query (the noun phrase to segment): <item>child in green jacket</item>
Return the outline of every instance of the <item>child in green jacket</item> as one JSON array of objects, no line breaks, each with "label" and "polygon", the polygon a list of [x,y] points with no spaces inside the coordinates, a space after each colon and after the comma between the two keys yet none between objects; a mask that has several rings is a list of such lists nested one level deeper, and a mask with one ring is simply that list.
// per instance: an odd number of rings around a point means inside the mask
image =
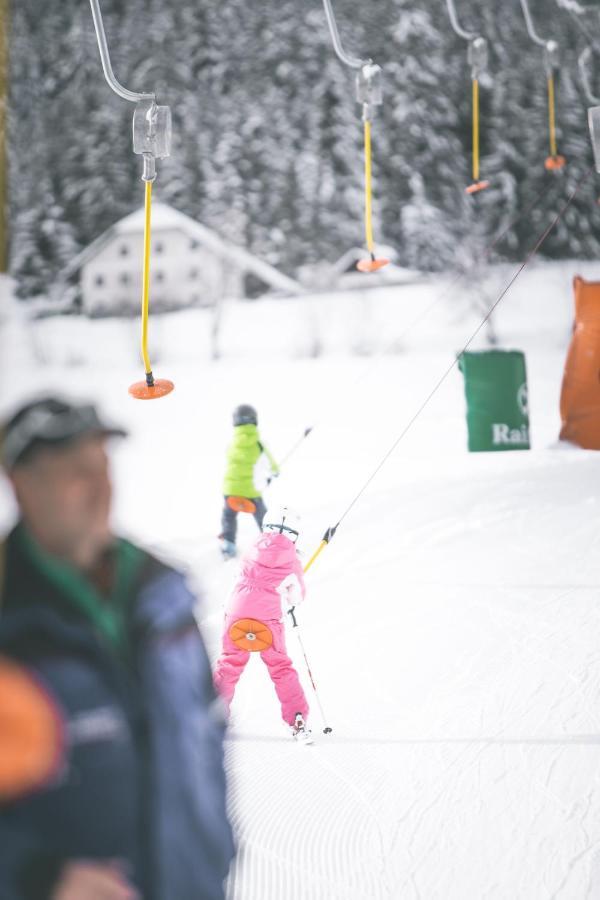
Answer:
[{"label": "child in green jacket", "polygon": [[260,490],[255,486],[255,471],[258,463],[264,455],[270,468],[270,478],[279,475],[279,467],[266,447],[261,442],[258,430],[258,418],[256,410],[250,405],[242,404],[235,409],[233,414],[234,436],[227,453],[227,467],[224,480],[223,489],[225,502],[222,517],[222,529],[221,536],[223,557],[228,558],[234,557],[236,553],[237,514],[242,511],[252,513],[260,530],[266,509]]}]

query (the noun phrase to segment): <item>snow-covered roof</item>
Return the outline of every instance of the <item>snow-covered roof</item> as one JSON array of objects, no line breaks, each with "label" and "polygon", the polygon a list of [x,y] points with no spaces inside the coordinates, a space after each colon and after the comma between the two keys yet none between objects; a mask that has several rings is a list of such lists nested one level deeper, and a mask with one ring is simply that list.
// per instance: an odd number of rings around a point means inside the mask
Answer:
[{"label": "snow-covered roof", "polygon": [[[152,206],[152,232],[176,229],[197,240],[217,256],[237,265],[241,269],[252,273],[262,281],[275,289],[288,293],[297,294],[303,290],[299,283],[280,272],[268,263],[260,259],[241,247],[226,241],[215,232],[165,203],[154,202]],[[71,261],[60,274],[62,280],[67,280],[97,255],[108,242],[121,235],[143,233],[145,211],[142,207],[122,219],[109,228]]]},{"label": "snow-covered roof", "polygon": [[[152,228],[157,230],[174,228],[188,231],[190,225],[197,225],[192,218],[182,213],[165,203],[153,201],[152,206]],[[116,234],[123,234],[138,233],[143,230],[145,219],[145,207],[141,207],[119,221],[113,226]],[[210,230],[198,225],[203,230],[208,232]]]}]

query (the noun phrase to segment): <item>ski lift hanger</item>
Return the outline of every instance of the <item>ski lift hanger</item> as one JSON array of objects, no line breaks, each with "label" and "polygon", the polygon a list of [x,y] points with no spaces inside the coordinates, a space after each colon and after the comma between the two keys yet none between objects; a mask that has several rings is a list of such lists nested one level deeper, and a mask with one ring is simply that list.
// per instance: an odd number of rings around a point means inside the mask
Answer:
[{"label": "ski lift hanger", "polygon": [[142,93],[130,91],[119,83],[114,74],[111,62],[102,16],[99,4],[99,0],[90,0],[93,20],[104,74],[107,82],[113,91],[123,99],[133,102],[137,102],[141,100],[155,100],[155,93]]},{"label": "ski lift hanger", "polygon": [[592,49],[589,45],[581,54],[578,61],[584,89],[587,99],[592,105],[588,110],[588,122],[594,157],[595,170],[600,174],[600,99],[593,94],[587,70],[587,65],[592,53]]},{"label": "ski lift hanger", "polygon": [[458,19],[454,0],[447,0],[447,7],[452,29],[460,37],[465,40],[471,41],[475,39],[478,35],[472,32],[469,32],[462,28]]},{"label": "ski lift hanger", "polygon": [[342,44],[333,9],[330,0],[324,0],[324,8],[334,49],[336,54],[342,63],[351,68],[360,69],[372,63],[371,59],[365,60],[352,56],[345,51]]},{"label": "ski lift hanger", "polygon": [[129,393],[137,399],[156,399],[169,393],[175,388],[171,381],[164,379],[154,379],[148,351],[149,302],[152,186],[156,178],[156,160],[170,156],[171,138],[171,114],[169,106],[157,106],[155,93],[141,93],[128,90],[115,77],[111,62],[99,0],[90,0],[92,14],[104,75],[111,89],[121,98],[136,104],[133,117],[133,152],[143,158],[142,180],[145,184],[145,204],[142,289],[142,321],[141,352],[145,369],[145,379],[130,386]]},{"label": "ski lift hanger", "polygon": [[555,89],[554,73],[559,69],[559,44],[553,40],[546,40],[537,35],[528,4],[528,0],[520,0],[528,34],[532,42],[544,50],[544,65],[547,81],[548,106],[549,138],[550,154],[545,161],[545,168],[549,171],[560,171],[567,164],[564,156],[558,154],[556,136]]},{"label": "ski lift hanger", "polygon": [[341,62],[348,67],[357,70],[356,83],[356,98],[358,103],[362,105],[362,115],[364,130],[364,176],[365,210],[364,217],[366,246],[371,258],[358,261],[356,268],[362,272],[373,272],[389,264],[389,259],[375,257],[372,220],[372,166],[371,123],[374,112],[373,107],[381,105],[383,101],[382,90],[382,69],[370,59],[366,60],[348,54],[342,44],[331,0],[323,0],[324,9],[334,50]]},{"label": "ski lift hanger", "polygon": [[[593,50],[591,45],[588,45],[582,52],[577,60],[585,95],[587,100],[591,105],[588,109],[588,123],[594,158],[594,163],[596,171],[600,174],[600,99],[593,93],[588,71],[588,64],[591,58]],[[600,197],[596,202],[600,204]]]},{"label": "ski lift hanger", "polygon": [[[578,67],[584,92],[587,102],[592,105],[588,108],[588,123],[594,158],[594,164],[596,171],[600,174],[600,99],[593,91],[589,70],[591,66],[594,51],[599,52],[600,47],[592,32],[585,28],[580,21],[579,16],[573,9],[567,8],[573,20],[588,42],[578,57]],[[598,8],[583,7],[582,12],[598,12]],[[596,202],[600,205],[600,197]]]},{"label": "ski lift hanger", "polygon": [[600,99],[592,90],[590,78],[588,70],[591,60],[593,52],[592,45],[587,45],[578,57],[578,66],[582,84],[587,101],[595,106],[600,104]]},{"label": "ski lift hanger", "polygon": [[468,61],[471,69],[472,99],[472,184],[465,188],[466,193],[473,194],[485,189],[489,186],[489,181],[480,179],[480,133],[479,110],[479,76],[487,69],[488,55],[487,41],[480,35],[467,31],[460,25],[456,11],[454,0],[445,0],[452,29],[460,38],[469,42],[468,51]]}]

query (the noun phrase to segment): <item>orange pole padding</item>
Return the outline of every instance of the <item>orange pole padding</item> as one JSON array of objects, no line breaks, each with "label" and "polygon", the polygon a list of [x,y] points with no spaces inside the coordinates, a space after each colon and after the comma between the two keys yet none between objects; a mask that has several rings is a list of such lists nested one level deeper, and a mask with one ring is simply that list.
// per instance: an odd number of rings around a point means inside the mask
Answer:
[{"label": "orange pole padding", "polygon": [[575,305],[575,321],[570,345],[567,353],[560,399],[561,430],[560,439],[577,445],[583,448],[600,450],[600,282],[587,282],[577,275],[573,282]]}]

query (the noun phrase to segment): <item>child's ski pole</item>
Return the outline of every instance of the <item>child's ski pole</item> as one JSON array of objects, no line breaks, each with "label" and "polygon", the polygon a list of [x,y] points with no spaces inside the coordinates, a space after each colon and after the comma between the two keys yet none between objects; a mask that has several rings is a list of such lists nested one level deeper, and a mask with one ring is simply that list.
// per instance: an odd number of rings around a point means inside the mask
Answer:
[{"label": "child's ski pole", "polygon": [[280,461],[279,466],[281,467],[288,462],[291,457],[296,451],[312,431],[314,426],[308,426],[304,431],[302,435]]},{"label": "child's ski pole", "polygon": [[303,434],[288,451],[280,461],[278,467],[279,472],[273,472],[267,479],[267,486],[269,486],[272,482],[280,473],[283,466],[285,465],[298,449],[306,438],[312,431],[314,427],[310,426],[305,429]]},{"label": "child's ski pole", "polygon": [[311,670],[298,627],[298,623],[295,616],[295,607],[291,607],[287,610],[292,619],[294,629],[304,658],[309,676],[324,726],[323,731],[324,734],[328,734],[332,732],[332,728],[327,725],[327,720],[319,697],[314,679]]}]

